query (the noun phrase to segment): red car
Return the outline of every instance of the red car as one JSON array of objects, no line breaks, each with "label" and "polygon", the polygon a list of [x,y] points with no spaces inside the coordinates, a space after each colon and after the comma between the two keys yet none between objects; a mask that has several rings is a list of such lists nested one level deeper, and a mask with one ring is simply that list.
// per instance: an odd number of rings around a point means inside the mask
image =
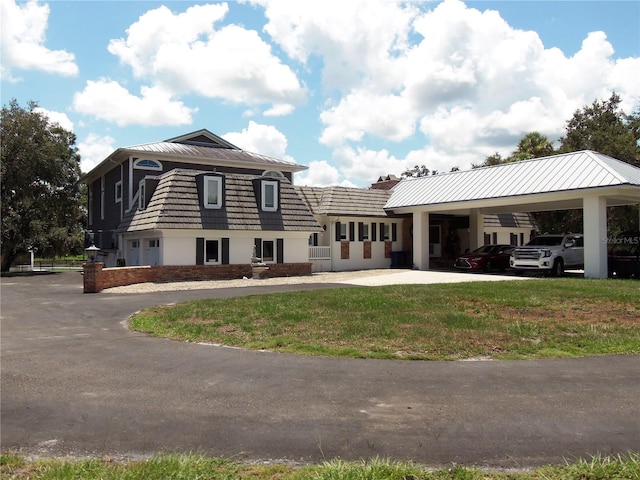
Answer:
[{"label": "red car", "polygon": [[490,272],[495,269],[502,271],[508,268],[510,255],[515,247],[511,245],[495,244],[497,245],[485,245],[469,253],[459,256],[454,263],[454,267],[461,270]]}]

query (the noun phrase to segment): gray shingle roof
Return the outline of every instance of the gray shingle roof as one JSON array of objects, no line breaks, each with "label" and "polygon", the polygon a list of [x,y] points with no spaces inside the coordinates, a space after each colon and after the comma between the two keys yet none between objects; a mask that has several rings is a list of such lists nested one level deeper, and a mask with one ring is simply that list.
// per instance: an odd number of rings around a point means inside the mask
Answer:
[{"label": "gray shingle roof", "polygon": [[157,177],[158,183],[153,194],[144,210],[135,209],[125,215],[117,231],[128,232],[158,229],[199,229],[224,230],[304,231],[311,232],[319,231],[320,227],[305,203],[300,198],[287,178],[280,178],[280,209],[276,212],[264,212],[259,207],[260,199],[255,185],[262,177],[253,175],[231,174],[222,174],[225,178],[224,206],[220,209],[205,209],[199,197],[196,176],[210,172],[182,169],[174,169]]},{"label": "gray shingle roof", "polygon": [[295,163],[276,159],[271,157],[238,149],[224,148],[219,148],[208,146],[169,142],[156,142],[120,148],[119,150],[127,153],[140,155],[145,154],[165,155],[176,159],[185,158],[204,162],[213,160],[247,164],[258,167],[262,166],[276,169],[286,167],[286,170],[298,171],[305,170],[306,167]]},{"label": "gray shingle roof", "polygon": [[383,217],[390,216],[383,208],[391,195],[389,190],[351,188],[335,186],[329,187],[316,187],[296,186],[295,189],[306,202],[315,215],[350,216]]},{"label": "gray shingle roof", "polygon": [[592,151],[580,151],[570,153],[488,167],[424,177],[405,179],[393,188],[391,197],[384,208],[390,209],[421,205],[430,205],[466,201],[585,189],[603,187],[627,185],[640,186],[640,168]]}]

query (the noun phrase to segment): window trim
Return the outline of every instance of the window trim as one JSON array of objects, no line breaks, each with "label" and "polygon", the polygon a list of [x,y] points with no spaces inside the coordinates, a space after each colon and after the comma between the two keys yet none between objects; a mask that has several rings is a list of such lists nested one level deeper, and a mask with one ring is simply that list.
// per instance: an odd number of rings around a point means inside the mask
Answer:
[{"label": "window trim", "polygon": [[[264,263],[276,263],[277,259],[276,246],[276,242],[272,239],[262,239],[261,244],[261,258]],[[271,244],[271,253],[272,253],[271,257],[265,257],[265,245]]]},{"label": "window trim", "polygon": [[[278,211],[279,207],[279,182],[275,180],[262,180],[261,185],[261,206],[263,211],[274,212]],[[267,191],[269,187],[273,187],[273,204],[271,205],[267,203]]]},{"label": "window trim", "polygon": [[120,180],[115,183],[114,188],[114,202],[117,203],[121,203],[122,201],[122,195],[123,191],[122,186],[122,181]]},{"label": "window trim", "polygon": [[104,221],[105,213],[105,187],[106,183],[105,176],[101,176],[100,195],[100,219]]},{"label": "window trim", "polygon": [[146,206],[145,201],[145,194],[146,184],[145,179],[141,179],[139,183],[139,186],[137,194],[138,196],[138,209],[141,210],[145,210]]},{"label": "window trim", "polygon": [[[224,184],[223,177],[217,176],[208,175],[204,177],[203,198],[203,204],[204,208],[211,209],[221,209],[223,205],[223,192],[224,190],[223,186]],[[216,188],[217,192],[217,203],[209,203],[209,181],[213,181],[217,184]]]},{"label": "window trim", "polygon": [[[221,258],[221,245],[222,243],[220,239],[204,239],[203,263],[203,264],[208,265],[218,265],[222,263]],[[207,256],[207,245],[211,242],[215,242],[217,245],[217,255],[216,253],[217,260],[213,261],[208,261]]]},{"label": "window trim", "polygon": [[[133,168],[143,170],[162,171],[163,167],[162,168],[162,163],[156,160],[150,159],[136,159],[133,163]],[[143,162],[149,162],[154,165],[144,165]]]}]

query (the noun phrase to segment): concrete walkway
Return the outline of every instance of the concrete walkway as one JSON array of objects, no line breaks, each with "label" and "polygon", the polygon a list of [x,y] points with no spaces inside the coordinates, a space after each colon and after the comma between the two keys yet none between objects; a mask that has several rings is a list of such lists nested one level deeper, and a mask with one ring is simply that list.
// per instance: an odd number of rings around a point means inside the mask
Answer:
[{"label": "concrete walkway", "polygon": [[[240,288],[109,294],[82,294],[82,278],[77,272],[52,275],[2,278],[1,373],[1,450],[14,450],[31,455],[108,455],[116,458],[167,452],[198,452],[243,460],[315,462],[336,457],[353,460],[378,456],[410,460],[433,466],[456,464],[516,468],[557,462],[597,453],[614,454],[637,450],[640,444],[640,420],[637,400],[640,396],[640,355],[529,361],[421,362],[339,359],[258,352],[157,339],[127,330],[122,324],[129,314],[148,306],[198,298],[259,294],[296,289],[329,288],[345,284],[255,285]],[[413,272],[390,273],[397,280]]]}]

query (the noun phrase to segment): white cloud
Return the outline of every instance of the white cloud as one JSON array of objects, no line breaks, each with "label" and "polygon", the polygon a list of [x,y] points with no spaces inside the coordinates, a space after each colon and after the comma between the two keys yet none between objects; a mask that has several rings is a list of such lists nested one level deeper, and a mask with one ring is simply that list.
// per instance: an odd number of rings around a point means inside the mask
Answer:
[{"label": "white cloud", "polygon": [[308,170],[294,174],[296,175],[294,180],[296,185],[311,186],[316,186],[321,187],[342,184],[342,186],[355,186],[348,181],[347,184],[341,183],[341,176],[339,172],[335,167],[331,165],[325,160],[313,161],[308,165]]},{"label": "white cloud", "polygon": [[393,82],[392,57],[406,48],[408,31],[415,9],[410,5],[382,0],[332,0],[305,2],[290,0],[250,0],[250,3],[264,6],[268,22],[264,29],[291,58],[305,63],[313,56],[321,56],[324,66],[322,73],[323,81],[328,88],[346,91],[360,84],[363,78],[377,77],[376,82],[388,86],[387,80]]},{"label": "white cloud", "polygon": [[12,70],[39,70],[44,72],[66,76],[76,76],[79,70],[76,64],[74,55],[64,50],[50,50],[45,46],[46,32],[50,10],[48,4],[41,5],[35,0],[31,0],[27,3],[16,4],[15,0],[4,0],[0,1],[1,35],[2,76],[6,79],[17,80],[12,77]]},{"label": "white cloud", "polygon": [[111,39],[108,49],[124,63],[131,66],[136,77],[153,83],[176,95],[191,94],[220,99],[229,103],[253,105],[272,104],[269,114],[274,115],[289,111],[304,101],[306,93],[293,70],[282,62],[272,53],[270,45],[262,40],[257,32],[235,25],[228,25],[216,30],[214,25],[225,17],[228,10],[227,4],[193,6],[176,15],[164,6],[147,12],[127,29],[127,38]]},{"label": "white cloud", "polygon": [[171,94],[162,88],[158,87],[141,87],[141,98],[131,94],[117,82],[105,79],[97,81],[88,81],[83,91],[75,94],[72,107],[78,112],[115,123],[120,126],[135,125],[151,126],[162,125],[182,125],[192,123],[192,114],[198,110],[186,107],[181,101],[173,100]]},{"label": "white cloud", "polygon": [[56,123],[66,130],[73,132],[74,130],[74,124],[65,113],[61,112],[52,111],[39,107],[34,109],[35,112],[40,113],[48,118],[50,124],[54,124]]},{"label": "white cloud", "polygon": [[286,155],[288,141],[285,135],[273,126],[260,124],[250,121],[247,127],[240,132],[229,132],[221,136],[226,140],[244,150],[272,157],[278,159],[292,162],[294,161],[290,156]]},{"label": "white cloud", "polygon": [[[333,148],[339,176],[358,180],[365,184],[378,174],[397,173],[416,164],[446,172],[453,166],[468,168],[496,151],[509,155],[522,135],[537,130],[555,142],[564,132],[565,123],[576,110],[597,99],[607,98],[614,89],[623,99],[622,107],[628,112],[635,108],[640,97],[640,58],[613,59],[614,50],[602,31],[587,34],[578,53],[568,57],[557,48],[546,48],[537,32],[514,29],[494,10],[481,11],[458,0],[446,0],[435,5],[393,2],[306,2],[249,0],[264,7],[268,22],[264,29],[290,57],[307,64],[309,68],[320,63],[326,96],[331,97],[337,90],[340,94],[326,101],[319,119],[324,125],[319,142]],[[373,137],[392,142],[424,143],[404,158],[397,158],[386,150],[374,151],[364,146]],[[322,62],[311,62],[316,55]],[[335,13],[339,4],[340,16]]]},{"label": "white cloud", "polygon": [[80,165],[82,173],[86,173],[90,171],[114,151],[115,139],[109,136],[103,136],[91,133],[87,136],[84,141],[78,143],[78,151],[81,157],[81,161]]}]

